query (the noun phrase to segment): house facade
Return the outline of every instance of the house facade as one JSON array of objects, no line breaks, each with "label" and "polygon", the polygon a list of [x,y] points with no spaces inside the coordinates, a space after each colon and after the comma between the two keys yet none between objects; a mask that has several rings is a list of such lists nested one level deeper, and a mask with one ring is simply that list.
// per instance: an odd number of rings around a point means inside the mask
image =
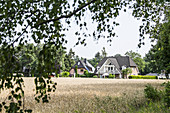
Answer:
[{"label": "house facade", "polygon": [[77,62],[76,63],[70,70],[70,74],[72,77],[75,73],[75,68],[77,65],[77,72],[79,75],[83,75],[85,70],[86,70],[90,73],[94,73],[95,68],[85,59],[84,60],[80,60]]},{"label": "house facade", "polygon": [[[120,56],[116,57],[110,56],[112,57],[107,57],[103,58],[101,62],[100,61],[96,67],[95,71],[95,75],[96,74],[102,77],[109,76],[109,74],[114,74],[116,78],[122,78],[122,70],[127,68],[131,68],[132,70],[131,76],[132,75],[138,75],[139,72],[137,66],[133,60],[128,56]],[[124,78],[128,78],[128,75],[125,75]]]}]

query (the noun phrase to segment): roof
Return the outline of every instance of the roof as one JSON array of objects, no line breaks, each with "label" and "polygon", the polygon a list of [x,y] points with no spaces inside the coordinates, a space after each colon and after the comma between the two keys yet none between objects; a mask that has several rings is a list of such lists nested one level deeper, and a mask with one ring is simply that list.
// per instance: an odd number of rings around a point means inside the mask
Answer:
[{"label": "roof", "polygon": [[111,65],[115,65],[115,67],[119,70],[117,71],[121,72],[121,68],[122,66],[131,67],[137,67],[137,66],[133,60],[128,56],[119,56],[115,57],[111,56],[110,57],[106,57],[101,60],[96,67],[97,67],[95,70],[95,74],[97,71],[98,66],[100,69],[102,66],[106,61],[107,60],[109,60],[111,63]]},{"label": "roof", "polygon": [[120,71],[120,66],[116,58],[112,57],[114,58],[107,58],[110,60],[111,64],[111,65],[115,65],[115,66],[118,70],[120,73],[121,69]]},{"label": "roof", "polygon": [[84,68],[89,71],[90,70],[94,70],[94,68],[85,58],[84,60],[80,60],[76,62],[76,64],[71,68],[75,68],[76,65],[78,68]]},{"label": "roof", "polygon": [[117,56],[119,57],[114,57],[116,58],[118,62],[120,67],[124,66],[129,67],[136,67],[137,66],[133,60],[128,56]]}]

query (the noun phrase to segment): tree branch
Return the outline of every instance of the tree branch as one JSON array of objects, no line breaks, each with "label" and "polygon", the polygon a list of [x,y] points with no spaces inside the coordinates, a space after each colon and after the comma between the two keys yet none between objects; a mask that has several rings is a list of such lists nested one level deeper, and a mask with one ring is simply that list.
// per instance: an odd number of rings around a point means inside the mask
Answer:
[{"label": "tree branch", "polygon": [[29,23],[25,28],[23,32],[14,40],[12,44],[13,44],[19,40],[21,36],[25,33],[29,25]]},{"label": "tree branch", "polygon": [[72,12],[70,14],[66,15],[61,15],[61,16],[54,19],[46,20],[36,25],[35,27],[40,25],[54,21],[61,20],[59,19],[65,18],[69,18],[75,14],[79,11],[81,10],[92,3],[93,3],[98,0],[91,0],[91,1],[83,5]]}]

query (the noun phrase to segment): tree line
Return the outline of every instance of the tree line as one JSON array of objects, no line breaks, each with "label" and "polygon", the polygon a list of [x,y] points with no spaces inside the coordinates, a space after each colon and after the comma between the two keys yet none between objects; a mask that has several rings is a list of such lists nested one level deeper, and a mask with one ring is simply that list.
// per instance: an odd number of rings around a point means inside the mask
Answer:
[{"label": "tree line", "polygon": [[[140,74],[143,75],[150,73],[161,73],[163,69],[164,71],[165,69],[165,67],[161,66],[161,62],[160,61],[155,59],[157,54],[155,53],[160,52],[160,48],[159,47],[157,52],[155,49],[159,46],[157,45],[161,42],[157,42],[159,43],[157,44],[151,48],[149,52],[142,58],[142,57],[139,53],[131,51],[127,51],[124,55],[119,54],[113,55],[114,57],[121,56],[128,56],[137,64]],[[18,52],[15,53],[14,58],[14,62],[16,61],[20,66],[20,72],[22,72],[28,69],[33,76],[36,75],[36,69],[38,68],[38,64],[39,54],[41,51],[43,47],[43,44],[33,45],[35,44],[26,44],[28,45],[23,45],[23,47],[17,46],[15,48],[17,51],[19,47],[20,48]],[[56,51],[56,56],[52,59],[54,63],[55,64],[54,66],[50,65],[49,64],[49,68],[52,68],[54,71],[55,73],[57,70],[57,74],[59,74],[63,71],[65,71],[69,72],[72,66],[79,60],[83,60],[86,59],[75,54],[75,53],[71,48],[67,54],[66,48],[62,47],[61,47],[57,50]],[[94,58],[90,59],[87,59],[95,68],[101,60],[105,57],[107,57],[107,53],[105,47],[103,47],[103,49],[95,54]],[[50,60],[52,60],[51,59],[47,59]]]}]

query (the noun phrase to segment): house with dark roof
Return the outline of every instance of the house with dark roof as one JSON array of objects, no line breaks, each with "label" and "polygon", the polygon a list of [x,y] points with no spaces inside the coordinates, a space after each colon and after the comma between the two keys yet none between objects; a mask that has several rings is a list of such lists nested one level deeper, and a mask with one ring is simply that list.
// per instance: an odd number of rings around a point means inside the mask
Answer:
[{"label": "house with dark roof", "polygon": [[[139,71],[138,72],[138,68],[134,61],[128,56],[119,56],[115,57],[111,56],[112,57],[106,57],[101,60],[96,67],[95,71],[94,73],[101,76],[109,76],[109,74],[114,74],[116,78],[122,78],[122,70],[127,68],[131,68],[132,70],[131,76],[132,75],[138,75]],[[128,78],[128,74],[127,76],[124,77],[127,78]]]},{"label": "house with dark roof", "polygon": [[85,59],[84,60],[80,60],[77,62],[76,63],[70,70],[70,75],[72,75],[72,77],[75,73],[75,68],[77,65],[78,70],[77,68],[77,72],[79,75],[83,75],[85,70],[86,70],[90,73],[94,73],[95,68]]}]

